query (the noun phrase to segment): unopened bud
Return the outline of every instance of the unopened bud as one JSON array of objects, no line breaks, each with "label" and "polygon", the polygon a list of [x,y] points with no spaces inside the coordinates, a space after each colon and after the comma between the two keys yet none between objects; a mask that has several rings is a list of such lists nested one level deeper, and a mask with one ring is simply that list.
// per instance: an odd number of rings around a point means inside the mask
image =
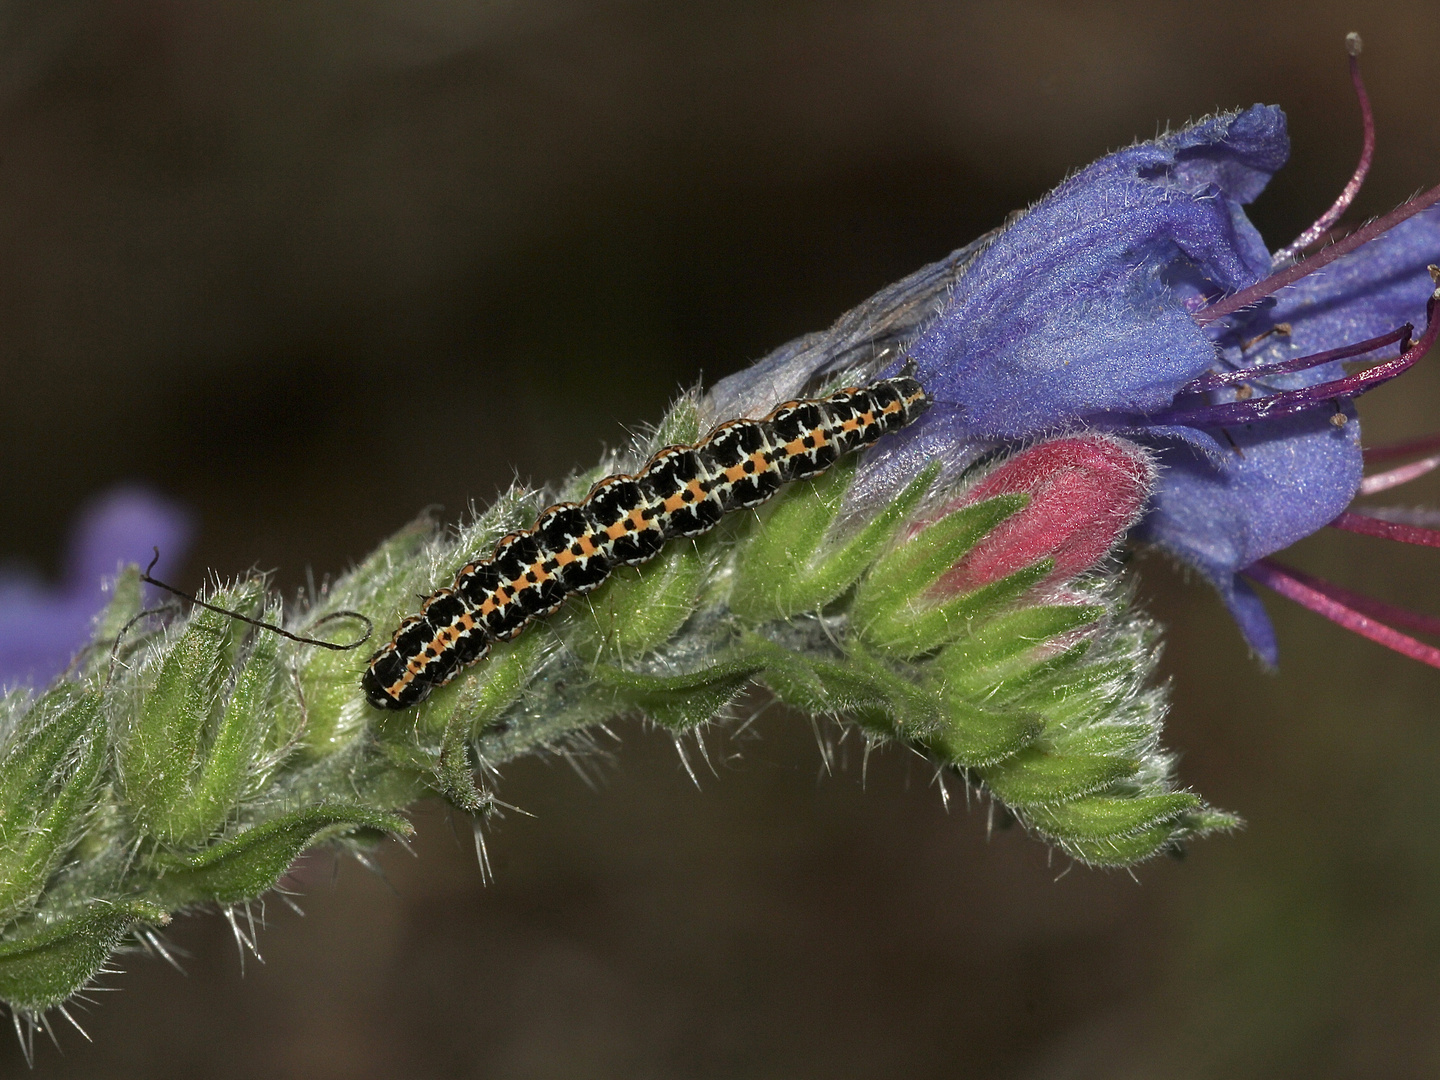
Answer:
[{"label": "unopened bud", "polygon": [[1023,493],[1031,496],[1028,504],[982,539],[938,584],[936,591],[945,594],[967,592],[999,580],[1044,559],[1054,560],[1046,584],[1069,580],[1097,565],[1139,517],[1155,477],[1155,469],[1140,447],[1096,433],[1058,438],[1032,447],[1006,460],[946,512],[1004,494]]}]

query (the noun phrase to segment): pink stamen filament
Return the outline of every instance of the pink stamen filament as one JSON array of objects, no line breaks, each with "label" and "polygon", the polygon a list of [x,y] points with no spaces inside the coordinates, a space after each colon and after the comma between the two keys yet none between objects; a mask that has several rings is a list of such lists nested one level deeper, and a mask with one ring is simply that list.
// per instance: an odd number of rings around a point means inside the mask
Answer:
[{"label": "pink stamen filament", "polygon": [[1393,522],[1350,511],[1345,511],[1328,524],[1332,527],[1364,535],[1420,546],[1440,547],[1440,530],[1431,529],[1397,522]]},{"label": "pink stamen filament", "polygon": [[1323,249],[1301,262],[1293,264],[1249,287],[1196,311],[1192,316],[1199,325],[1204,326],[1250,306],[1351,252],[1440,201],[1440,186],[1436,186],[1384,216],[1375,220],[1341,240]]},{"label": "pink stamen filament", "polygon": [[1402,351],[1408,346],[1408,336],[1413,333],[1413,326],[1407,325],[1383,335],[1361,342],[1277,363],[1252,368],[1218,372],[1206,372],[1180,389],[1180,394],[1204,392],[1231,385],[1312,368],[1326,363],[1353,358],[1403,340]]},{"label": "pink stamen filament", "polygon": [[1440,455],[1436,455],[1390,470],[1362,478],[1358,493],[1363,496],[1376,494],[1407,483],[1424,475],[1440,466]]},{"label": "pink stamen filament", "polygon": [[1440,633],[1440,620],[1404,610],[1292,569],[1267,558],[1260,560],[1243,569],[1243,574],[1342,627],[1405,656],[1440,669],[1440,650],[1400,632],[1380,619],[1396,622],[1422,633]]},{"label": "pink stamen filament", "polygon": [[1363,451],[1365,464],[1375,464],[1404,457],[1408,457],[1427,452],[1440,450],[1440,433],[1415,439],[1368,448]]},{"label": "pink stamen filament", "polygon": [[1356,397],[1400,375],[1424,355],[1435,342],[1440,325],[1435,316],[1438,291],[1427,302],[1426,314],[1427,324],[1423,335],[1398,357],[1379,363],[1364,371],[1341,379],[1293,390],[1283,391],[1261,398],[1153,414],[1146,419],[1150,425],[1179,425],[1195,427],[1218,427],[1286,416],[1305,411],[1339,399]]},{"label": "pink stamen filament", "polygon": [[1328,210],[1288,246],[1274,253],[1271,261],[1277,266],[1292,262],[1306,249],[1322,238],[1350,206],[1361,188],[1371,166],[1375,145],[1375,130],[1373,113],[1359,65],[1360,35],[1351,33],[1346,42],[1352,83],[1362,113],[1363,143],[1360,158],[1353,174],[1339,196]]}]

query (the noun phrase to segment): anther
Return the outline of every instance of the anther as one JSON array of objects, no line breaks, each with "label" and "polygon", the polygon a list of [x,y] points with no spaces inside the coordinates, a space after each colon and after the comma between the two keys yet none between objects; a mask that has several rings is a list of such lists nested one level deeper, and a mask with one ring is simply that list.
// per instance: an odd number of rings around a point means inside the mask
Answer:
[{"label": "anther", "polygon": [[1280,335],[1289,336],[1292,331],[1292,325],[1288,323],[1278,323],[1273,327],[1243,342],[1241,346],[1242,351],[1247,351],[1256,345],[1272,336]]}]

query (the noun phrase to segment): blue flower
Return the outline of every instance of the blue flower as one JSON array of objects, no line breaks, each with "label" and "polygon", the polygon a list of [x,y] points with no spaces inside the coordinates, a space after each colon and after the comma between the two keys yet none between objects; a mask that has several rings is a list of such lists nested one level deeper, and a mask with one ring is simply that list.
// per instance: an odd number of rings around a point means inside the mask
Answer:
[{"label": "blue flower", "polygon": [[[937,404],[921,421],[873,453],[855,487],[859,501],[883,497],[928,460],[939,459],[953,475],[994,449],[1065,431],[1103,428],[1151,447],[1163,468],[1149,510],[1133,533],[1198,570],[1218,589],[1258,656],[1273,665],[1277,650],[1269,619],[1238,572],[1333,521],[1352,502],[1362,480],[1359,428],[1350,399],[1381,380],[1346,376],[1338,360],[1400,350],[1406,357],[1387,377],[1418,357],[1402,325],[1421,321],[1434,286],[1425,267],[1440,258],[1440,214],[1417,214],[1314,274],[1303,271],[1328,260],[1320,255],[1279,279],[1269,249],[1243,211],[1289,156],[1284,114],[1276,107],[1219,115],[1107,156],[1078,172],[1006,226],[875,296],[824,333],[801,339],[715,387],[709,400],[719,419],[796,393],[810,380],[843,372],[895,371],[909,361]],[[1215,302],[1238,292],[1252,303],[1233,313]]]},{"label": "blue flower", "polygon": [[94,618],[106,602],[105,582],[127,563],[149,564],[153,547],[159,546],[164,559],[157,572],[180,565],[192,531],[189,515],[172,503],[140,488],[114,488],[81,510],[74,528],[62,581],[58,586],[47,586],[30,573],[14,568],[0,569],[0,687],[11,687],[29,680],[43,685],[57,675],[91,636]]}]

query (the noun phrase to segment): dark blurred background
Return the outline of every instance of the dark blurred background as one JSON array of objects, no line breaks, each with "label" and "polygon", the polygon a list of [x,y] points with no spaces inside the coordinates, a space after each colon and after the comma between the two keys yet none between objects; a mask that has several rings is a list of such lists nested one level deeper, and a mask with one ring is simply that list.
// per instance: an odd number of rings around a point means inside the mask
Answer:
[{"label": "dark blurred background", "polygon": [[[1320,212],[1350,175],[1360,138],[1341,42],[1359,29],[1380,134],[1377,163],[1353,221],[1440,180],[1440,26],[1434,1],[1184,3],[942,0],[678,3],[571,0],[349,0],[338,2],[12,0],[0,12],[0,556],[57,573],[69,521],[86,499],[121,481],[141,481],[193,508],[200,528],[184,582],[272,567],[285,588],[340,570],[431,502],[452,519],[514,477],[556,478],[660,413],[676,388],[727,374],[981,232],[1103,152],[1218,108],[1274,101],[1289,111],[1294,156],[1253,212],[1275,247]],[[303,920],[272,899],[261,964],[240,965],[223,918],[183,917],[172,929],[189,975],[138,955],[84,1018],[93,1046],[71,1031],[39,1054],[37,1077],[1372,1077],[1440,1075],[1440,676],[1276,602],[1284,670],[1261,673],[1210,593],[1153,557],[1136,562],[1146,604],[1170,626],[1164,671],[1175,692],[1169,735],[1183,780],[1251,825],[1129,874],[1068,867],[1015,829],[988,837],[984,809],[943,804],[922,761],[895,750],[871,761],[864,791],[853,738],[846,767],[827,777],[808,726],[771,709],[739,738],[715,731],[698,793],[666,740],[630,721],[593,791],[562,763],[527,760],[509,768],[501,796],[523,807],[490,840],[499,883],[482,887],[466,821],[422,806],[415,855],[383,849],[383,878],[324,853],[302,862]],[[1337,533],[1304,542],[1290,561],[1380,595],[1440,612],[1439,555]],[[1440,428],[1440,375],[1430,366],[1364,400],[1367,442]],[[0,1043],[0,1070],[24,1072],[16,1046]],[[1401,495],[1440,503],[1438,482]]]}]

